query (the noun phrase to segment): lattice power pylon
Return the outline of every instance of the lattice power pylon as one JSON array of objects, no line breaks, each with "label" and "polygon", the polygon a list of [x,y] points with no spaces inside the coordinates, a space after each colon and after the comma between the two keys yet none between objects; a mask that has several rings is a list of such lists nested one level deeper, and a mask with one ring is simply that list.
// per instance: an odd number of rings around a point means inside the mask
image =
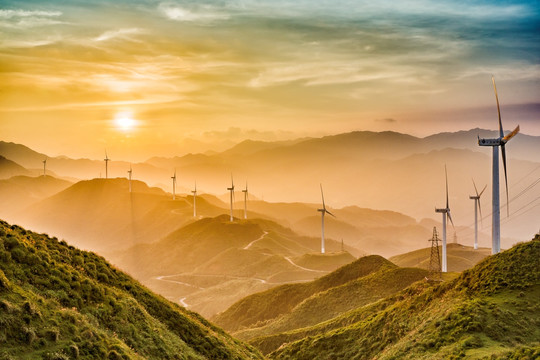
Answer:
[{"label": "lattice power pylon", "polygon": [[441,259],[439,251],[439,240],[437,231],[435,226],[433,229],[433,234],[432,238],[427,241],[431,241],[431,253],[430,258],[429,271],[432,276],[437,276],[442,279],[441,270]]}]

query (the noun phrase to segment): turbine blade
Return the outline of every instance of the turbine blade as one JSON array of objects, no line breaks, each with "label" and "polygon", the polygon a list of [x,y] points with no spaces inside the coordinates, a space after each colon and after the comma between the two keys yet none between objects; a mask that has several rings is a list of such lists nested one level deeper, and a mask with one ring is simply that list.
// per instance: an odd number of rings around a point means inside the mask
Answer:
[{"label": "turbine blade", "polygon": [[447,172],[446,163],[445,166],[445,170],[446,186],[446,207],[448,210],[449,206],[449,202],[448,189],[448,185]]},{"label": "turbine blade", "polygon": [[336,216],[327,210],[325,208],[324,211],[335,218],[336,218]]},{"label": "turbine blade", "polygon": [[502,123],[500,109],[499,101],[496,86],[495,81],[493,75],[492,77],[492,81],[494,89],[496,100],[498,113],[499,127],[499,134],[502,139],[504,137],[504,133]]},{"label": "turbine blade", "polygon": [[486,184],[483,189],[478,196],[480,197],[483,193],[487,187],[487,184]]},{"label": "turbine blade", "polygon": [[503,164],[505,180],[506,193],[507,201],[507,216],[509,216],[509,206],[508,202],[509,202],[508,188],[507,175],[506,156],[505,146],[503,142],[501,145],[501,149]]},{"label": "turbine blade", "polygon": [[475,184],[474,179],[472,179],[473,185],[475,189],[476,195],[476,196],[480,196],[479,195],[477,188]]},{"label": "turbine blade", "polygon": [[520,129],[520,128],[519,124],[512,132],[505,136],[504,136],[502,140],[505,142],[507,142],[508,141],[518,133],[519,133]]},{"label": "turbine blade", "polygon": [[480,215],[482,228],[483,228],[483,224],[482,213],[481,209],[480,198],[478,198],[478,207]]},{"label": "turbine blade", "polygon": [[322,186],[322,184],[320,184],[321,193],[322,199],[323,209],[326,210],[324,198]]},{"label": "turbine blade", "polygon": [[448,219],[449,219],[451,224],[452,224],[452,226],[455,230],[455,227],[450,214],[450,211],[448,211],[446,212]]}]

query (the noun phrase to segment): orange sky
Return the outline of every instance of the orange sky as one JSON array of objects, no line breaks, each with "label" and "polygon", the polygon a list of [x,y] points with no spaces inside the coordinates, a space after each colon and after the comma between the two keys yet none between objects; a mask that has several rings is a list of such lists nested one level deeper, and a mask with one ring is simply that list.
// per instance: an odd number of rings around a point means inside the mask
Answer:
[{"label": "orange sky", "polygon": [[483,2],[465,3],[409,0],[391,6],[359,1],[248,1],[223,3],[215,1],[118,1],[80,2],[40,1],[24,3],[7,1],[0,6],[0,83],[0,139],[17,142],[52,155],[63,154],[74,157],[102,158],[105,147],[125,160],[142,160],[154,155],[175,155],[212,149],[218,150],[246,138],[272,140],[340,133],[355,130],[392,130],[422,136],[437,132],[476,128],[496,128],[496,110],[490,75],[496,75],[505,128],[511,130],[519,123],[524,133],[540,135],[539,66],[538,4],[534,2]]}]

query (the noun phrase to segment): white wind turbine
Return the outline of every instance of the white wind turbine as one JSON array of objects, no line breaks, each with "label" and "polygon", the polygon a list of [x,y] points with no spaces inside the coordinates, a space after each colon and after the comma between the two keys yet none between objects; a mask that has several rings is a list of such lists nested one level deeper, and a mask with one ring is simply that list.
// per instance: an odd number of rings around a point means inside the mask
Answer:
[{"label": "white wind turbine", "polygon": [[106,179],[108,179],[108,162],[112,160],[108,158],[107,152],[105,149],[106,155],[106,156],[104,160],[105,161],[106,173]]},{"label": "white wind turbine", "polygon": [[478,248],[478,228],[477,224],[478,216],[478,212],[480,213],[480,217],[482,222],[482,215],[480,203],[480,198],[487,186],[486,184],[484,188],[483,188],[481,192],[479,194],[478,191],[473,179],[473,183],[475,190],[476,196],[469,196],[470,199],[475,200],[475,234],[474,249],[477,250]]},{"label": "white wind turbine", "polygon": [[233,177],[231,173],[231,187],[226,189],[229,191],[230,191],[230,221],[233,222],[233,210],[234,192],[234,186]]},{"label": "white wind turbine", "polygon": [[171,177],[172,181],[173,197],[173,202],[175,199],[175,195],[176,181],[177,177],[176,176],[176,170],[175,168],[174,175]]},{"label": "white wind turbine", "polygon": [[443,237],[442,242],[442,272],[447,272],[447,249],[446,244],[447,246],[446,235],[446,219],[449,219],[454,228],[454,225],[450,213],[448,193],[448,189],[447,170],[445,165],[446,190],[446,208],[436,208],[434,212],[442,213],[442,229],[443,227],[442,233]]},{"label": "white wind turbine", "polygon": [[321,226],[322,224],[321,233],[321,254],[325,254],[325,247],[324,228],[324,222],[325,214],[327,213],[332,216],[335,217],[335,215],[330,212],[326,209],[323,192],[322,185],[321,183],[320,186],[323,206],[322,209],[317,209],[317,211],[321,212]]},{"label": "white wind turbine", "polygon": [[248,189],[248,184],[246,180],[246,187],[242,191],[244,194],[244,219],[247,219],[247,207]]},{"label": "white wind turbine", "polygon": [[126,172],[128,172],[129,184],[129,191],[131,194],[132,190],[132,168],[130,164],[130,169]]},{"label": "white wind turbine", "polygon": [[498,149],[501,148],[502,158],[504,170],[507,202],[507,215],[509,215],[508,200],[508,188],[506,162],[505,144],[520,131],[519,125],[510,133],[508,135],[504,136],[499,103],[494,77],[492,77],[493,84],[496,100],[498,113],[499,127],[499,137],[494,139],[480,139],[478,136],[478,142],[479,146],[491,146],[493,150],[492,177],[493,175],[492,198],[492,254],[496,254],[500,252],[500,224],[499,173],[499,160]]},{"label": "white wind turbine", "polygon": [[195,184],[194,190],[190,191],[193,193],[193,217],[196,218],[196,204],[197,190],[196,181]]}]

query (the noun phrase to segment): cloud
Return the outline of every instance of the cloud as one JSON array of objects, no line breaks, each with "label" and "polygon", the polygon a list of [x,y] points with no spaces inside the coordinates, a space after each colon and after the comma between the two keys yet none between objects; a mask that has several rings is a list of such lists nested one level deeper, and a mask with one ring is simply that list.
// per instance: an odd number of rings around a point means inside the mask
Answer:
[{"label": "cloud", "polygon": [[392,118],[385,118],[381,119],[375,119],[375,122],[386,123],[396,123],[397,121],[396,119]]},{"label": "cloud", "polygon": [[174,3],[162,3],[158,5],[158,10],[169,19],[177,21],[192,22],[201,21],[205,22],[219,20],[226,20],[230,18],[230,14],[224,13],[216,12],[214,7],[206,6],[202,6],[198,9],[194,10],[179,6]]},{"label": "cloud", "polygon": [[12,10],[0,9],[0,18],[7,19],[15,18],[30,17],[57,17],[62,15],[62,12],[58,11],[41,11],[37,10],[33,11],[23,10]]},{"label": "cloud", "polygon": [[146,31],[142,29],[138,28],[123,28],[125,29],[110,30],[105,32],[93,39],[95,41],[105,41],[110,40],[116,38],[128,38],[128,35],[138,34],[145,33]]}]

